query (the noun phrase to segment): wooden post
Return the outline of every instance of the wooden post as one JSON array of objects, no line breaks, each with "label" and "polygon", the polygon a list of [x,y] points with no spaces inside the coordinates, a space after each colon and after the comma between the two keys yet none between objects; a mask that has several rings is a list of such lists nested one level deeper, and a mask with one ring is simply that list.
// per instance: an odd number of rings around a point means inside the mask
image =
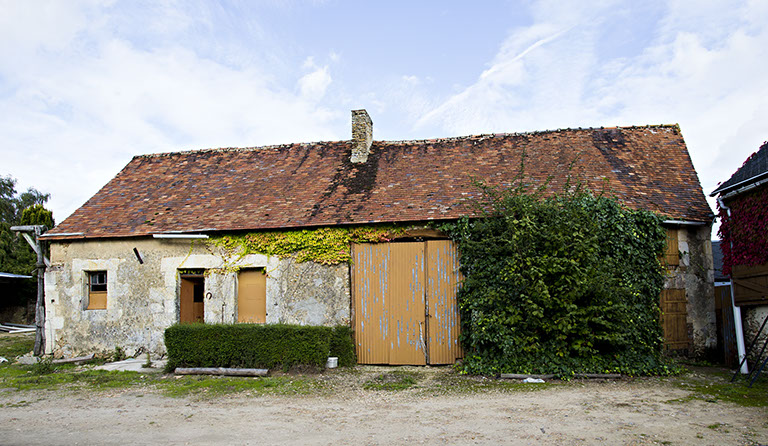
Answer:
[{"label": "wooden post", "polygon": [[37,295],[35,315],[36,334],[35,338],[34,353],[35,356],[40,356],[44,354],[45,344],[45,335],[44,331],[45,319],[44,296],[44,277],[46,266],[44,259],[44,253],[39,236],[43,233],[44,227],[40,226],[35,226],[35,239],[37,247],[36,251],[37,257]]},{"label": "wooden post", "polygon": [[[28,225],[24,226],[14,226],[9,229],[20,232],[35,252],[37,256],[36,268],[37,270],[37,296],[35,310],[35,322],[36,332],[34,350],[34,355],[39,356],[44,355],[45,341],[44,327],[45,323],[44,300],[44,277],[46,266],[49,262],[45,257],[40,236],[45,232],[46,228],[44,225]],[[35,233],[35,238],[33,241],[28,232]]]}]

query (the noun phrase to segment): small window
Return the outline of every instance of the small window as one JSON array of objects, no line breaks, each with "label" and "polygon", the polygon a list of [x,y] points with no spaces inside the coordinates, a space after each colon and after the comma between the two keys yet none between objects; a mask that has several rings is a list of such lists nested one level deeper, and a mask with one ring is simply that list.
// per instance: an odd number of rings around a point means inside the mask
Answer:
[{"label": "small window", "polygon": [[94,271],[92,272],[88,272],[88,297],[89,299],[87,309],[91,310],[102,309],[107,309],[107,271]]}]

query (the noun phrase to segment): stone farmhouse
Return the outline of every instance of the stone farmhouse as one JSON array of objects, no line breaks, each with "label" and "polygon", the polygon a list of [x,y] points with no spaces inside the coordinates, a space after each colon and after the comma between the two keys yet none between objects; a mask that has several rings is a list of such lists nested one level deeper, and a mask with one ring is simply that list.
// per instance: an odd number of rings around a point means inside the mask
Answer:
[{"label": "stone farmhouse", "polygon": [[731,220],[736,222],[735,229],[731,229],[720,245],[724,252],[731,253],[723,262],[728,264],[724,269],[730,279],[728,302],[722,307],[734,310],[733,315],[726,315],[734,321],[740,360],[745,354],[745,350],[749,348],[750,341],[757,339],[750,354],[750,364],[758,363],[762,353],[755,355],[768,338],[768,333],[764,325],[768,319],[768,256],[765,227],[765,204],[768,199],[768,142],[764,142],[756,152],[752,154],[732,176],[717,187],[709,196],[717,197],[721,209]]},{"label": "stone farmhouse", "polygon": [[[365,110],[352,111],[352,139],[347,141],[300,143],[264,147],[213,149],[137,156],[82,207],[44,236],[51,248],[51,266],[46,273],[46,352],[64,356],[122,348],[129,353],[145,350],[164,353],[163,331],[177,322],[233,323],[244,322],[353,326],[360,363],[421,364],[453,363],[462,353],[458,343],[458,316],[455,295],[460,279],[455,245],[429,224],[472,215],[471,199],[479,195],[474,179],[508,187],[515,179],[524,153],[526,181],[535,186],[550,180],[550,190],[562,190],[570,173],[598,191],[607,188],[629,207],[657,212],[666,218],[669,274],[661,301],[668,348],[698,354],[714,345],[715,331],[710,233],[713,215],[706,201],[683,138],[677,125],[574,129],[512,134],[493,134],[414,141],[373,141],[373,123]],[[380,243],[357,243],[349,245],[352,261],[332,265],[255,253],[228,260],[210,242],[219,236],[387,224],[401,228],[397,236]]]}]

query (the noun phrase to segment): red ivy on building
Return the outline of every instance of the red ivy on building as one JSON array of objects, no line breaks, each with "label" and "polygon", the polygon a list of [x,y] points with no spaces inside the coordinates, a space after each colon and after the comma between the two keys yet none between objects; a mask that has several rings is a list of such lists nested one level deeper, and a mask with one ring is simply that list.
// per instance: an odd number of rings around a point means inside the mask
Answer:
[{"label": "red ivy on building", "polygon": [[718,233],[722,241],[721,246],[723,257],[723,274],[731,275],[731,268],[736,265],[753,266],[768,263],[768,188],[762,188],[756,191],[735,197],[726,204],[731,210],[731,216],[718,204],[718,210],[721,223]]}]

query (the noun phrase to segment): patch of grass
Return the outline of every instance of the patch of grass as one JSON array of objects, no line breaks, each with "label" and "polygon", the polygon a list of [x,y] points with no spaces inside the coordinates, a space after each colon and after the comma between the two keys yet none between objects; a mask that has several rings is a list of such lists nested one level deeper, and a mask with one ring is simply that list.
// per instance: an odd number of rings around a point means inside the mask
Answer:
[{"label": "patch of grass", "polygon": [[24,400],[19,401],[14,403],[10,403],[0,404],[0,408],[12,408],[25,407],[30,406],[31,402]]},{"label": "patch of grass", "polygon": [[53,363],[53,358],[49,356],[44,357],[37,362],[31,365],[31,373],[35,375],[44,375],[52,373],[56,371],[57,367]]},{"label": "patch of grass", "polygon": [[518,380],[508,380],[458,374],[459,373],[445,373],[437,376],[434,383],[430,388],[430,390],[440,394],[459,393],[463,394],[494,391],[501,392],[524,392],[542,390],[566,384],[560,381],[548,381],[544,383],[524,383]]},{"label": "patch of grass", "polygon": [[416,385],[418,376],[415,372],[399,370],[396,370],[380,374],[364,383],[362,388],[369,390],[374,390],[397,391],[408,389]]},{"label": "patch of grass", "polygon": [[737,378],[735,382],[731,383],[731,374],[725,371],[711,368],[697,368],[694,373],[688,373],[670,380],[675,385],[680,388],[692,392],[689,396],[675,400],[669,402],[682,402],[696,399],[714,403],[722,401],[748,407],[768,407],[768,378],[761,376],[752,387],[748,387],[749,382],[743,379]]},{"label": "patch of grass", "polygon": [[4,357],[10,361],[13,362],[16,357],[26,354],[33,350],[34,346],[34,333],[21,333],[17,334],[9,334],[0,336],[0,356]]},{"label": "patch of grass", "polygon": [[249,378],[245,377],[196,376],[183,376],[156,383],[164,394],[174,397],[183,397],[193,395],[203,397],[210,397],[235,393],[293,395],[310,394],[323,388],[319,382],[311,378],[286,376]]},{"label": "patch of grass", "polygon": [[43,375],[28,373],[2,379],[3,387],[15,388],[18,390],[75,389],[79,387],[83,387],[94,390],[107,389],[132,386],[138,384],[146,384],[153,379],[135,372],[93,370],[85,371],[61,371]]}]

